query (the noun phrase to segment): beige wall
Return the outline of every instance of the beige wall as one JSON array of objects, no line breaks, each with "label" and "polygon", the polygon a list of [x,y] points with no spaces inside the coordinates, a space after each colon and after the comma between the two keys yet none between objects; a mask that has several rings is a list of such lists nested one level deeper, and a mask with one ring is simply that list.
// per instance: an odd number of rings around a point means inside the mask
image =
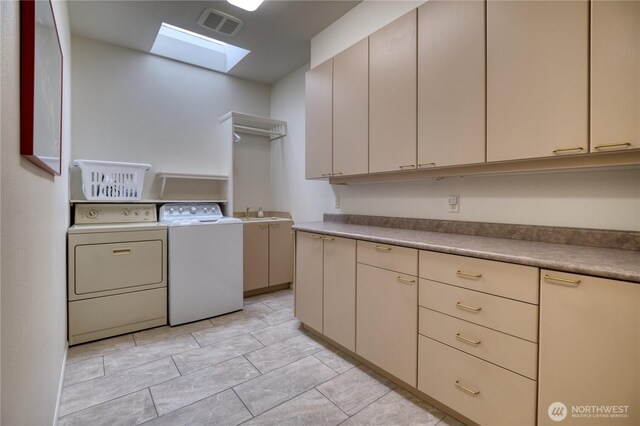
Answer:
[{"label": "beige wall", "polygon": [[53,424],[66,344],[66,230],[68,226],[68,171],[66,167],[70,152],[70,69],[71,55],[67,3],[57,1],[53,3],[64,56],[63,135],[63,175],[56,178],[19,156],[19,68],[19,4],[15,1],[0,1],[2,41],[1,50],[1,198],[1,307],[1,423],[8,425],[40,425]]},{"label": "beige wall", "polygon": [[[277,150],[278,168],[274,180],[274,188],[278,209],[292,211],[296,221],[320,220],[323,212],[381,215],[441,219],[513,223],[627,230],[640,231],[640,170],[582,172],[454,178],[405,182],[359,184],[331,187],[328,183],[304,181],[304,69],[298,69],[273,86],[271,110],[280,112],[277,117],[289,121],[290,139],[272,149]],[[422,2],[364,1],[311,40],[311,65],[321,63]],[[448,213],[448,194],[459,194],[461,198],[461,211],[457,214]],[[336,209],[334,195],[339,196],[341,208]]]},{"label": "beige wall", "polygon": [[[218,118],[232,110],[269,117],[269,86],[244,80],[161,57],[101,42],[74,36],[71,41],[74,56],[72,90],[74,108],[72,112],[73,159],[85,159],[151,163],[152,167],[145,180],[144,198],[157,200],[161,183],[154,175],[159,171],[217,174],[217,156]],[[259,165],[269,163],[269,151],[260,145],[253,149],[243,149],[254,143],[247,136],[246,143],[238,151],[238,160],[241,171],[248,172],[251,179],[240,181],[239,185],[248,184],[238,189],[238,194],[264,194],[269,192],[271,187],[269,176]],[[71,199],[82,199],[79,169],[74,167],[71,180]],[[264,199],[253,201],[244,199],[239,195],[241,204],[267,203]]]}]

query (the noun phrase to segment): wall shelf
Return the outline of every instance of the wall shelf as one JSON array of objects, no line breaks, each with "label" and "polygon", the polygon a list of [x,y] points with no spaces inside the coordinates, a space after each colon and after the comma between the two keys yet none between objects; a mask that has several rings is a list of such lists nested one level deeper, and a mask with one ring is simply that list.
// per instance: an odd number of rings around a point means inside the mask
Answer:
[{"label": "wall shelf", "polygon": [[[233,125],[233,131],[236,133],[242,133],[268,137],[270,141],[276,140],[284,137],[287,133],[287,122],[279,120],[232,111],[226,114],[218,120],[221,123],[231,118]],[[237,141],[234,137],[234,142],[239,142],[239,137]]]},{"label": "wall shelf", "polygon": [[[158,172],[156,175],[157,178],[162,179],[160,194],[160,199],[163,200],[167,179],[180,179],[201,180],[222,181],[226,182],[229,179],[227,175],[201,174],[190,173],[174,172]],[[169,201],[168,199],[163,201]],[[202,201],[208,201],[207,199]]]}]

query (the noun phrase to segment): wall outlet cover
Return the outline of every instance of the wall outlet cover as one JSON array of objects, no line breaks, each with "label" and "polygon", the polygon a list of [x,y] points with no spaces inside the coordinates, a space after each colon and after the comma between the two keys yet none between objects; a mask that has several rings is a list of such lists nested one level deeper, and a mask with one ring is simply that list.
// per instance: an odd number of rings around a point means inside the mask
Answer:
[{"label": "wall outlet cover", "polygon": [[459,213],[460,211],[460,195],[449,195],[448,200],[448,206],[449,204],[448,212],[451,213]]}]

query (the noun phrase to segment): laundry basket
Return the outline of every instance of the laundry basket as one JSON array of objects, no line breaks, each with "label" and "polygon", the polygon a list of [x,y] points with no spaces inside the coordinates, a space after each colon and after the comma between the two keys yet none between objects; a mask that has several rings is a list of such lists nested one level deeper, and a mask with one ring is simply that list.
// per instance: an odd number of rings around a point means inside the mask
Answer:
[{"label": "laundry basket", "polygon": [[145,175],[145,172],[151,168],[151,164],[85,160],[75,160],[74,165],[80,167],[82,174],[82,189],[86,199],[93,201],[116,201],[139,200],[142,198],[142,193]]}]

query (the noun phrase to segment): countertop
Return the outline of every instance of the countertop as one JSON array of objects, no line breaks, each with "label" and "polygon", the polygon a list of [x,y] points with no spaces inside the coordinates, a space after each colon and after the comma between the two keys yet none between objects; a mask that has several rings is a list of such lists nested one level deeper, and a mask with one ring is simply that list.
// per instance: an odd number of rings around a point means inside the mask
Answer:
[{"label": "countertop", "polygon": [[640,283],[640,251],[615,249],[508,239],[413,230],[348,224],[336,222],[303,222],[294,224],[293,229],[303,231],[401,246],[525,265],[560,271],[569,272]]}]

